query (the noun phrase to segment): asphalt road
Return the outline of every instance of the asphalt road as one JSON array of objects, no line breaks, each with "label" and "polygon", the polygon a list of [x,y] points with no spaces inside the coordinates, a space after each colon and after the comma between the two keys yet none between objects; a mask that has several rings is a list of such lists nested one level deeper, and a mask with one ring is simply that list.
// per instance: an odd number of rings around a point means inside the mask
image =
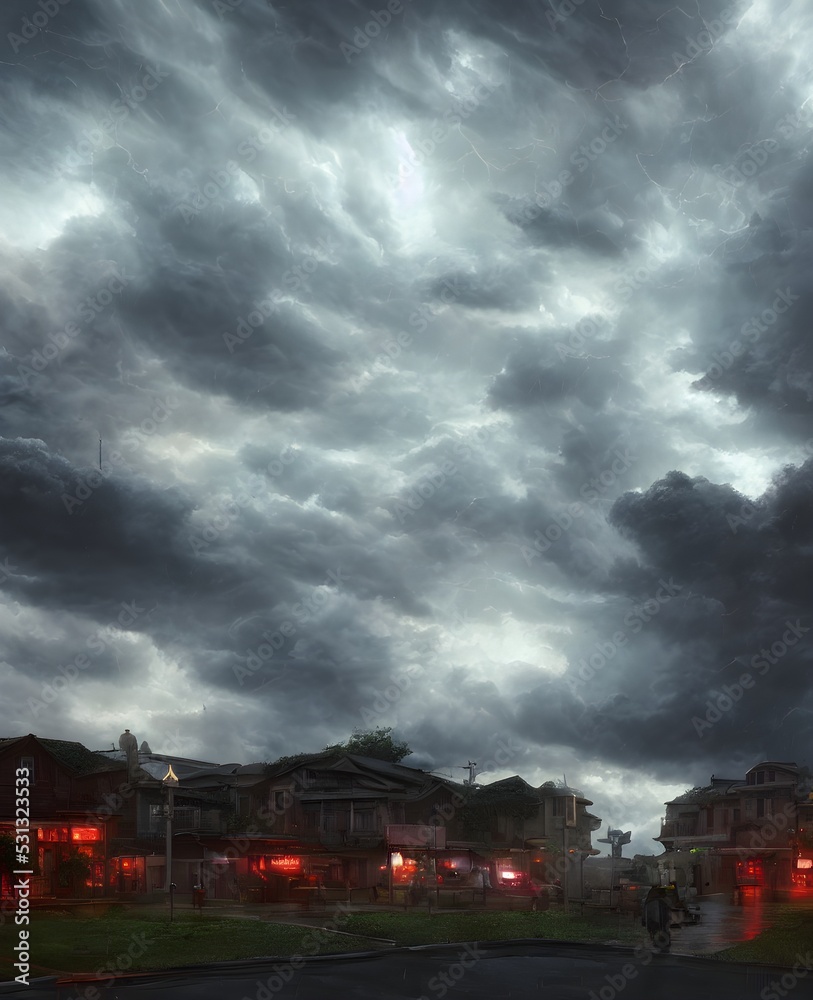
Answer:
[{"label": "asphalt road", "polygon": [[790,994],[794,1000],[813,1000],[813,972],[740,965],[612,947],[533,941],[507,943],[435,946],[362,955],[308,959],[299,970],[284,961],[270,959],[180,970],[170,974],[121,977],[111,984],[94,982],[72,984],[41,981],[16,988],[0,987],[0,996],[42,1000],[136,1000],[165,997],[169,1000],[320,1000],[335,996],[347,1000],[408,1000],[471,997],[493,1000],[539,996],[597,1000],[684,1000],[742,1000],[753,997],[770,1000]]}]

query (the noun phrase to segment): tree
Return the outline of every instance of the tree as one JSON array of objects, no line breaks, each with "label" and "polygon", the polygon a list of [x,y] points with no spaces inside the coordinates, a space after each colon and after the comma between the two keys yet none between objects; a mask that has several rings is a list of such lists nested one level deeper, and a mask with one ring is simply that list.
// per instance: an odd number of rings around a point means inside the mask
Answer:
[{"label": "tree", "polygon": [[719,794],[715,792],[712,786],[695,786],[684,791],[675,801],[682,802],[691,802],[703,806],[716,802],[719,798]]},{"label": "tree", "polygon": [[91,865],[88,857],[77,848],[72,848],[68,856],[60,861],[58,875],[59,886],[63,888],[69,888],[76,894],[80,884],[85,882],[91,871]]},{"label": "tree", "polygon": [[395,741],[392,736],[392,727],[382,728],[378,727],[374,730],[354,730],[347,743],[328,746],[325,750],[343,752],[387,761],[393,763],[398,763],[413,752],[406,741]]},{"label": "tree", "polygon": [[274,761],[265,763],[266,774],[273,774],[286,767],[313,761],[326,753],[348,753],[398,763],[413,752],[406,742],[393,740],[391,727],[383,728],[379,727],[374,730],[354,730],[348,741],[326,746],[319,754],[305,753],[283,756]]}]

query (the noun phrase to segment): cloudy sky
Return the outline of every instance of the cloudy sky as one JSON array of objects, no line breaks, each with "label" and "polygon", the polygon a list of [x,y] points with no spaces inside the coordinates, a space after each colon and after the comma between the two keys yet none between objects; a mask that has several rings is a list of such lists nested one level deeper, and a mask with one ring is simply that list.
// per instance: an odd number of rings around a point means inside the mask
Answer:
[{"label": "cloudy sky", "polygon": [[651,851],[665,799],[716,774],[736,776],[764,757],[809,762],[813,442],[810,325],[813,200],[811,161],[813,11],[805,0],[625,0],[576,3],[406,0],[376,7],[353,0],[143,0],[7,0],[1,11],[0,246],[2,437],[0,441],[0,661],[4,737],[32,732],[108,748],[126,726],[155,749],[219,762],[264,760],[345,739],[353,729],[392,726],[416,751],[407,762],[460,776],[469,758],[484,766],[482,781],[518,772],[534,783],[564,775],[593,799],[604,822],[634,830],[632,850]]}]

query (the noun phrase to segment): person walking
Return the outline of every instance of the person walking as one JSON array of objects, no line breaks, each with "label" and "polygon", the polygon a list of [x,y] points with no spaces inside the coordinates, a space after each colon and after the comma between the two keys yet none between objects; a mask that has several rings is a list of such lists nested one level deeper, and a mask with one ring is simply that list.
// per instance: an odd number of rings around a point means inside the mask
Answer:
[{"label": "person walking", "polygon": [[642,907],[642,923],[646,928],[655,951],[668,952],[671,945],[670,927],[672,920],[672,912],[666,897],[666,889],[656,886],[651,888]]}]

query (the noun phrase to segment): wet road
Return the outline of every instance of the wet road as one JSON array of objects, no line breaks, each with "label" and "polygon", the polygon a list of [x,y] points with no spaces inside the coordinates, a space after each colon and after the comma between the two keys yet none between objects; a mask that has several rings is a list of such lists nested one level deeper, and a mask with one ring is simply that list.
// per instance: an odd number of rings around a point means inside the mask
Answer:
[{"label": "wet road", "polygon": [[126,997],[169,997],[173,1000],[306,1000],[320,1000],[329,995],[368,1000],[456,997],[519,998],[540,995],[609,1000],[623,993],[623,1000],[684,1000],[688,996],[711,1000],[782,997],[793,993],[793,1000],[813,1000],[813,969],[800,969],[797,976],[786,969],[720,962],[687,956],[709,954],[754,937],[771,924],[774,913],[787,910],[787,904],[761,904],[734,906],[729,902],[702,900],[700,924],[673,930],[671,955],[653,954],[647,946],[636,949],[533,940],[496,944],[453,945],[395,949],[372,955],[332,956],[310,960],[295,970],[283,959],[267,959],[177,970],[163,975],[121,976],[110,988],[94,984],[41,982],[15,990],[13,984],[0,985],[0,994],[35,1000],[122,1000]]},{"label": "wet road", "polygon": [[792,990],[794,1000],[813,1000],[813,977],[792,975],[785,969],[759,968],[700,959],[653,955],[649,951],[556,943],[541,943],[536,940],[488,945],[463,945],[397,950],[387,953],[313,959],[294,971],[285,960],[265,960],[182,970],[163,975],[122,977],[114,984],[89,994],[81,984],[33,984],[8,993],[0,986],[0,994],[35,1000],[113,1000],[166,997],[170,1000],[321,1000],[334,996],[349,1000],[440,1000],[444,997],[474,997],[486,1000],[543,996],[559,999],[610,1000],[622,994],[623,1000],[754,1000],[785,996]]},{"label": "wet road", "polygon": [[758,901],[750,905],[734,906],[730,902],[716,901],[700,901],[701,919],[699,923],[672,930],[672,942],[671,953],[675,955],[708,955],[739,943],[751,940],[771,926],[773,914],[787,911],[788,904],[769,904]]}]

